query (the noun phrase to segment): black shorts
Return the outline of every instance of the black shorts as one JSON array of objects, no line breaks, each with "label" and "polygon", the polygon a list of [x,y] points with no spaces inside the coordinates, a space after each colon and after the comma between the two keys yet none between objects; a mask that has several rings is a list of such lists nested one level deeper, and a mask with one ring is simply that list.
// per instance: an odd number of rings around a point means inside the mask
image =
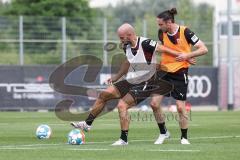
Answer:
[{"label": "black shorts", "polygon": [[114,85],[118,90],[121,96],[121,98],[125,96],[127,93],[131,94],[135,101],[135,104],[138,104],[144,100],[149,97],[153,94],[158,94],[163,95],[168,94],[172,91],[173,87],[174,86],[170,83],[164,80],[159,80],[155,74],[151,79],[145,82],[139,83],[141,84],[132,84],[127,81],[128,80],[123,80],[116,83]]},{"label": "black shorts", "polygon": [[157,73],[159,80],[163,80],[167,81],[172,84],[174,88],[173,89],[170,93],[165,95],[165,96],[170,97],[170,96],[177,100],[181,100],[184,101],[186,100],[188,84],[188,68],[183,68],[177,71],[178,72],[173,73],[162,71],[158,71]]}]

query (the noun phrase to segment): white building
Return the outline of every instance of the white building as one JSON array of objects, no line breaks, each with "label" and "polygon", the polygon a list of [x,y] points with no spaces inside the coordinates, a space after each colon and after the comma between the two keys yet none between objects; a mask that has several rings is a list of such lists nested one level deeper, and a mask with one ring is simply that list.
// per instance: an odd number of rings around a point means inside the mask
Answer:
[{"label": "white building", "polygon": [[218,0],[215,5],[214,23],[213,27],[214,33],[213,32],[214,38],[214,54],[213,52],[214,58],[214,66],[219,66],[219,104],[223,109],[229,104],[228,95],[229,92],[228,89],[229,82],[228,69],[230,65],[234,66],[233,67],[233,104],[235,108],[240,108],[240,91],[239,93],[240,87],[240,69],[239,71],[240,65],[240,0],[232,0],[232,8],[231,12],[232,30],[231,49],[232,53],[231,55],[232,59],[232,64],[228,62],[229,53],[228,52],[228,28],[227,5],[227,0]]}]

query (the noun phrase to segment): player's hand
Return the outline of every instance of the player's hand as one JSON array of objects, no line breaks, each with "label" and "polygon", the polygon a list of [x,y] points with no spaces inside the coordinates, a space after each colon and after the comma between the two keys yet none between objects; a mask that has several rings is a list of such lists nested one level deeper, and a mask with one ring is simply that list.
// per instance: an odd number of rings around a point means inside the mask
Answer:
[{"label": "player's hand", "polygon": [[175,60],[179,61],[179,62],[188,60],[189,58],[187,54],[182,54],[184,53],[181,54],[175,58],[177,59]]},{"label": "player's hand", "polygon": [[112,78],[108,78],[105,82],[106,85],[112,85],[113,81],[112,82]]},{"label": "player's hand", "polygon": [[105,81],[105,84],[110,85],[111,85],[118,80],[115,78],[117,77],[113,76],[109,78]]},{"label": "player's hand", "polygon": [[196,58],[191,58],[187,60],[191,65],[195,65],[196,63]]}]

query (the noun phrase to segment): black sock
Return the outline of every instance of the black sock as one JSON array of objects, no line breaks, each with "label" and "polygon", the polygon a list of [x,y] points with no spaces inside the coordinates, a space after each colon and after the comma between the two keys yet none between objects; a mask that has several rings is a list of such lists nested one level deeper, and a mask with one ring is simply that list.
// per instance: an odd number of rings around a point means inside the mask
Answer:
[{"label": "black sock", "polygon": [[159,131],[160,129],[160,134],[166,134],[167,128],[166,130],[165,122],[161,123],[158,123]]},{"label": "black sock", "polygon": [[84,121],[88,124],[87,125],[91,126],[95,118],[95,116],[90,113],[86,120]]},{"label": "black sock", "polygon": [[128,134],[128,130],[121,130],[121,134],[120,138],[126,142],[128,141],[127,138]]},{"label": "black sock", "polygon": [[181,135],[182,133],[181,138],[182,139],[183,138],[187,139],[187,133],[188,129],[181,129]]}]

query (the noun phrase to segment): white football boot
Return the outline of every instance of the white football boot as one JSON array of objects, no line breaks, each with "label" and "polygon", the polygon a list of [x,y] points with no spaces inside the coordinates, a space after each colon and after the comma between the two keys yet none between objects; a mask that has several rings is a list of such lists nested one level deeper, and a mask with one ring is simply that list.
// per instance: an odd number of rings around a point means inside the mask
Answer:
[{"label": "white football boot", "polygon": [[181,140],[181,144],[189,144],[191,143],[187,140],[189,139],[182,138]]},{"label": "white football boot", "polygon": [[114,146],[119,146],[124,145],[128,145],[128,142],[123,141],[125,140],[120,139],[118,140],[111,145]]},{"label": "white football boot", "polygon": [[82,121],[78,122],[71,122],[70,124],[75,128],[81,129],[82,130],[86,132],[90,131],[91,127],[92,126],[87,125],[85,121]]},{"label": "white football boot", "polygon": [[154,143],[155,144],[163,144],[165,140],[166,139],[170,138],[170,132],[168,131],[164,134],[160,134],[158,138]]}]

